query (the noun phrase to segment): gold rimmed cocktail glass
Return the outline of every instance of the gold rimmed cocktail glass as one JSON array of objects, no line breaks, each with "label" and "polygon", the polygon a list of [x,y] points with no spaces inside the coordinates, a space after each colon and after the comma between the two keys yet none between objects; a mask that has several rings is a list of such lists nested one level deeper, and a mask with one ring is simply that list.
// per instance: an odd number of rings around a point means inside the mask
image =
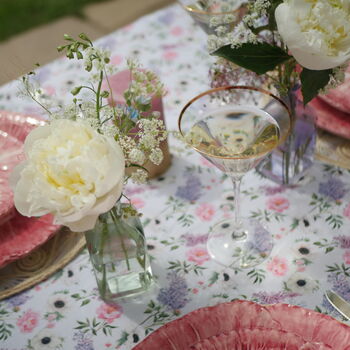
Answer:
[{"label": "gold rimmed cocktail glass", "polygon": [[268,257],[273,247],[272,236],[260,221],[249,218],[241,218],[240,213],[240,184],[243,176],[286,139],[291,125],[291,117],[289,109],[282,100],[267,91],[253,87],[241,86],[227,86],[207,91],[199,95],[186,104],[180,114],[179,121],[179,130],[185,141],[199,153],[232,179],[235,195],[234,219],[226,219],[214,225],[210,230],[207,243],[208,251],[212,258],[223,265],[233,267],[248,268],[258,265]]},{"label": "gold rimmed cocktail glass", "polygon": [[208,34],[215,34],[215,29],[220,26],[225,26],[228,31],[232,30],[236,24],[240,22],[246,10],[246,1],[242,0],[178,0],[178,1],[186,11],[201,28]]}]

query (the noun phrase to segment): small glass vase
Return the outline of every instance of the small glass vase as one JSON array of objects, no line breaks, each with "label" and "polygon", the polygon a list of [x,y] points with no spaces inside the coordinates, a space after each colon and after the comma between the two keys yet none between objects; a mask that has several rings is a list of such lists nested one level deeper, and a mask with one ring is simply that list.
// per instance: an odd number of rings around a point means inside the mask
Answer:
[{"label": "small glass vase", "polygon": [[284,100],[289,106],[292,116],[293,124],[289,135],[284,143],[277,148],[264,160],[257,166],[257,171],[265,177],[279,184],[286,185],[297,185],[303,183],[308,171],[313,166],[317,134],[314,119],[314,114],[311,107],[304,106],[302,101],[298,97],[298,89],[293,89]]},{"label": "small glass vase", "polygon": [[152,282],[152,272],[146,246],[145,238],[142,226],[135,208],[128,204],[118,201],[110,211],[99,216],[95,226],[92,230],[85,232],[86,241],[101,298],[107,302],[112,302],[119,298],[135,296],[147,290],[150,286]]}]

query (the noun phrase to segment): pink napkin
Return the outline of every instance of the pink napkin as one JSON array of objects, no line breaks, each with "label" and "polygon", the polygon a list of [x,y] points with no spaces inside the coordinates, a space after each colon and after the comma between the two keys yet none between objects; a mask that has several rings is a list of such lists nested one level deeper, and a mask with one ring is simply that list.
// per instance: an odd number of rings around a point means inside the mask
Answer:
[{"label": "pink napkin", "polygon": [[349,99],[350,91],[350,65],[346,72],[344,83],[332,90],[327,95],[320,95],[312,100],[309,104],[315,111],[316,119],[316,125],[320,128],[340,136],[350,139],[350,97]]},{"label": "pink napkin", "polygon": [[[120,104],[124,104],[125,102],[123,95],[124,91],[128,88],[131,78],[129,70],[123,70],[109,77],[108,78],[113,94],[113,100],[111,95],[108,100],[109,104],[113,105]],[[164,113],[163,108],[162,97],[152,96],[152,107],[151,111],[158,111],[160,114],[160,119],[164,121]],[[107,81],[104,81],[102,85],[102,89],[109,90],[108,88]]]}]

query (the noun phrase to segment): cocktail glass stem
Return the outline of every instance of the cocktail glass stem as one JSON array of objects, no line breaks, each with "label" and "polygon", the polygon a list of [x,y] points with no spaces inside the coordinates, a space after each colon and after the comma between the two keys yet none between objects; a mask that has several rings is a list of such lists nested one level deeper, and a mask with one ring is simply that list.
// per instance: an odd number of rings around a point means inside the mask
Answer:
[{"label": "cocktail glass stem", "polygon": [[237,178],[235,177],[231,177],[232,183],[233,183],[234,195],[234,221],[233,223],[234,231],[232,234],[232,238],[236,240],[241,239],[245,239],[246,235],[242,227],[242,222],[240,212],[240,195],[241,177]]}]

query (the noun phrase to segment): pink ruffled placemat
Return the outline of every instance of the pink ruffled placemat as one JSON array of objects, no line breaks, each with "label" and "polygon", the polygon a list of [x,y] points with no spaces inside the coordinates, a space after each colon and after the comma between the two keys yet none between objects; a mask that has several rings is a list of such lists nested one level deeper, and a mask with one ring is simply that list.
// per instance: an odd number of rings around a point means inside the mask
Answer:
[{"label": "pink ruffled placemat", "polygon": [[188,349],[205,350],[225,350],[232,349],[267,350],[271,349],[278,350],[324,350],[328,349],[339,350],[350,350],[350,327],[326,315],[305,308],[284,304],[279,304],[264,306],[249,301],[237,300],[232,302],[219,304],[212,307],[201,308],[163,326],[149,336],[132,350],[152,350],[156,349],[169,350],[184,350]]},{"label": "pink ruffled placemat", "polygon": [[57,225],[52,225],[52,216],[46,216],[39,218],[29,218],[21,216],[14,208],[13,195],[9,185],[9,177],[12,170],[20,161],[23,157],[23,145],[25,138],[30,131],[34,128],[45,123],[42,118],[22,114],[0,111],[0,147],[1,151],[0,156],[0,268],[11,262],[24,256],[40,245],[47,241],[59,228]]}]

